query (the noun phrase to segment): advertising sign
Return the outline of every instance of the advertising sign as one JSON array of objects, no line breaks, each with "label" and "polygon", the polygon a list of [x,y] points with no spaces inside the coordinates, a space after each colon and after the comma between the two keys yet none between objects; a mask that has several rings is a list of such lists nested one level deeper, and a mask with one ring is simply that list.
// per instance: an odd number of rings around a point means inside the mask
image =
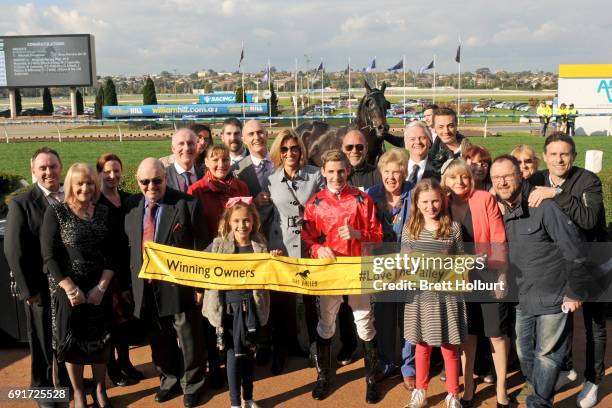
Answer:
[{"label": "advertising sign", "polygon": [[0,36],[0,87],[18,88],[37,87],[92,86],[96,81],[94,39],[92,35],[86,34],[72,35],[11,36]]},{"label": "advertising sign", "polygon": [[[205,94],[199,95],[199,104],[219,104],[230,103],[228,104],[236,103],[240,103],[243,101],[236,101],[235,93],[215,93],[211,94]],[[245,94],[245,103],[252,103],[252,94]]]},{"label": "advertising sign", "polygon": [[[171,117],[194,116],[200,117],[217,116],[237,116],[242,115],[242,104],[192,104],[188,105],[137,105],[103,106],[103,118],[127,118],[150,117]],[[244,104],[245,115],[266,115],[268,111],[266,104],[260,103]]]}]

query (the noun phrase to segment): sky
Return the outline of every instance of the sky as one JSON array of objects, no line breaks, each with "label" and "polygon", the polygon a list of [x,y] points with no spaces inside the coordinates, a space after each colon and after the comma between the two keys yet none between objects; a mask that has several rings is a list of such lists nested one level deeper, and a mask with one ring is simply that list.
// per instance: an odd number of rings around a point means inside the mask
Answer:
[{"label": "sky", "polygon": [[539,70],[557,72],[559,63],[612,63],[612,47],[611,0],[530,0],[497,1],[483,0],[450,1],[368,0],[101,0],[60,1],[46,0],[29,2],[0,0],[0,35],[20,35],[90,33],[95,36],[98,75],[129,75],[154,74],[163,71],[190,73],[209,68],[218,71],[237,71],[241,47],[244,42],[244,70],[250,72],[262,71],[269,61],[278,69],[295,70],[296,58],[299,70],[316,67],[323,60],[326,71],[345,69],[350,58],[352,67],[360,70],[376,58],[377,69],[382,72],[406,56],[406,69],[417,70],[431,61],[435,54],[438,73],[457,73],[457,65],[454,60],[459,37],[462,41],[462,72],[483,67],[512,71]]}]

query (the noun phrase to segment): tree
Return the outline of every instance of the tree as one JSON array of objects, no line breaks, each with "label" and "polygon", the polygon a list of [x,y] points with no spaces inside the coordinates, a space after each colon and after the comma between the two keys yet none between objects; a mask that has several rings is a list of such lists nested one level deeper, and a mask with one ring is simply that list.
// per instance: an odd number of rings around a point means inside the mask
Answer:
[{"label": "tree", "polygon": [[243,89],[241,86],[237,86],[235,89],[235,93],[236,103],[242,103],[243,99],[244,90]]},{"label": "tree", "polygon": [[104,97],[104,101],[103,106],[117,106],[118,102],[117,97],[115,85],[112,79],[109,76],[106,80],[104,87],[104,91],[103,95]]},{"label": "tree", "polygon": [[104,86],[103,88],[102,86],[98,88],[96,96],[94,109],[95,111],[95,115],[97,119],[101,119],[102,117],[102,108],[104,105],[105,96],[104,93]]},{"label": "tree", "polygon": [[204,91],[207,93],[211,93],[213,91],[213,87],[211,83],[207,82],[204,86]]},{"label": "tree", "polygon": [[143,105],[157,105],[158,101],[156,95],[155,85],[152,79],[148,77],[143,88]]},{"label": "tree", "polygon": [[45,87],[43,93],[43,106],[42,110],[44,114],[48,115],[52,115],[53,113],[54,108],[53,107],[53,103],[50,91],[48,87]]},{"label": "tree", "polygon": [[83,115],[84,113],[84,102],[83,97],[80,91],[81,90],[77,90],[76,95],[76,101],[77,115]]},{"label": "tree", "polygon": [[275,85],[271,82],[269,86],[270,86],[271,95],[270,100],[270,104],[271,116],[274,117],[278,116],[278,98],[275,91],[274,86]]},{"label": "tree", "polygon": [[15,101],[16,111],[15,115],[17,116],[21,114],[22,110],[22,106],[21,95],[19,88],[16,88],[15,91]]}]

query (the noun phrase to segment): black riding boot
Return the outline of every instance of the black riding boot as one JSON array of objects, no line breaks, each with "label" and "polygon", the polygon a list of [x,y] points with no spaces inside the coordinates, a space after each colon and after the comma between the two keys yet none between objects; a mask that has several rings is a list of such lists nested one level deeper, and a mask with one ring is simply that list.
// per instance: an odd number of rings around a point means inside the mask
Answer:
[{"label": "black riding boot", "polygon": [[379,395],[376,383],[376,377],[378,362],[378,355],[376,339],[375,337],[370,341],[364,341],[364,359],[366,375],[366,403],[371,404],[376,404],[379,400]]},{"label": "black riding boot", "polygon": [[315,386],[312,392],[312,397],[317,400],[323,400],[328,394],[330,386],[330,378],[332,374],[331,361],[331,339],[324,339],[317,335],[317,352],[315,358],[315,364],[318,374]]}]

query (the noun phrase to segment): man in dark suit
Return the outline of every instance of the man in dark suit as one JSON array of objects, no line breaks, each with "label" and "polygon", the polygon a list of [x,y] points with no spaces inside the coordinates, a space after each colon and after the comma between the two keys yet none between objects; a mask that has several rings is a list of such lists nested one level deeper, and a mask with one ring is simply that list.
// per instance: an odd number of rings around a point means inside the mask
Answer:
[{"label": "man in dark suit", "polygon": [[411,181],[414,185],[424,178],[434,178],[439,181],[441,176],[434,168],[428,158],[428,154],[432,144],[430,128],[424,122],[416,121],[412,121],[406,127],[404,133],[404,143],[409,153],[408,174],[406,181]]},{"label": "man in dark suit", "polygon": [[237,177],[246,183],[252,196],[255,198],[255,204],[259,207],[264,207],[270,204],[269,194],[264,192],[262,187],[265,183],[269,175],[274,171],[274,167],[270,158],[267,148],[268,135],[261,123],[256,120],[249,120],[244,125],[242,132],[242,138],[250,154],[242,160],[234,165],[234,170]]},{"label": "man in dark suit", "polygon": [[[167,186],[167,176],[160,160],[148,157],[140,163],[136,176],[142,195],[135,195],[126,205],[125,229],[131,248],[131,261],[132,289],[135,307],[134,314],[145,322],[151,347],[153,362],[160,375],[160,388],[155,398],[158,403],[173,399],[183,389],[185,407],[192,407],[198,404],[201,390],[204,384],[204,343],[202,335],[201,316],[197,305],[201,304],[202,293],[194,288],[166,282],[143,280],[138,278],[142,262],[142,242],[150,241],[187,249],[203,249],[210,241],[204,217],[200,213],[199,202],[186,195]],[[177,347],[177,335],[182,349]]]},{"label": "man in dark suit", "polygon": [[203,170],[201,166],[195,166],[197,155],[197,136],[192,130],[185,128],[181,128],[172,136],[172,150],[174,159],[174,163],[166,167],[167,177],[167,185],[172,188],[186,193],[190,185],[194,183],[203,176]]},{"label": "man in dark suit", "polygon": [[[32,176],[38,181],[31,189],[17,196],[10,202],[4,244],[4,250],[8,264],[14,275],[21,299],[25,301],[28,335],[31,357],[31,387],[53,387],[53,363],[51,317],[49,287],[47,277],[43,269],[39,238],[39,234],[45,212],[49,204],[63,201],[63,190],[60,184],[62,164],[57,152],[44,146],[33,154],[31,162]],[[64,365],[60,363],[57,368],[56,386],[69,386],[70,383]],[[53,406],[53,403],[41,403],[40,406]]]}]

